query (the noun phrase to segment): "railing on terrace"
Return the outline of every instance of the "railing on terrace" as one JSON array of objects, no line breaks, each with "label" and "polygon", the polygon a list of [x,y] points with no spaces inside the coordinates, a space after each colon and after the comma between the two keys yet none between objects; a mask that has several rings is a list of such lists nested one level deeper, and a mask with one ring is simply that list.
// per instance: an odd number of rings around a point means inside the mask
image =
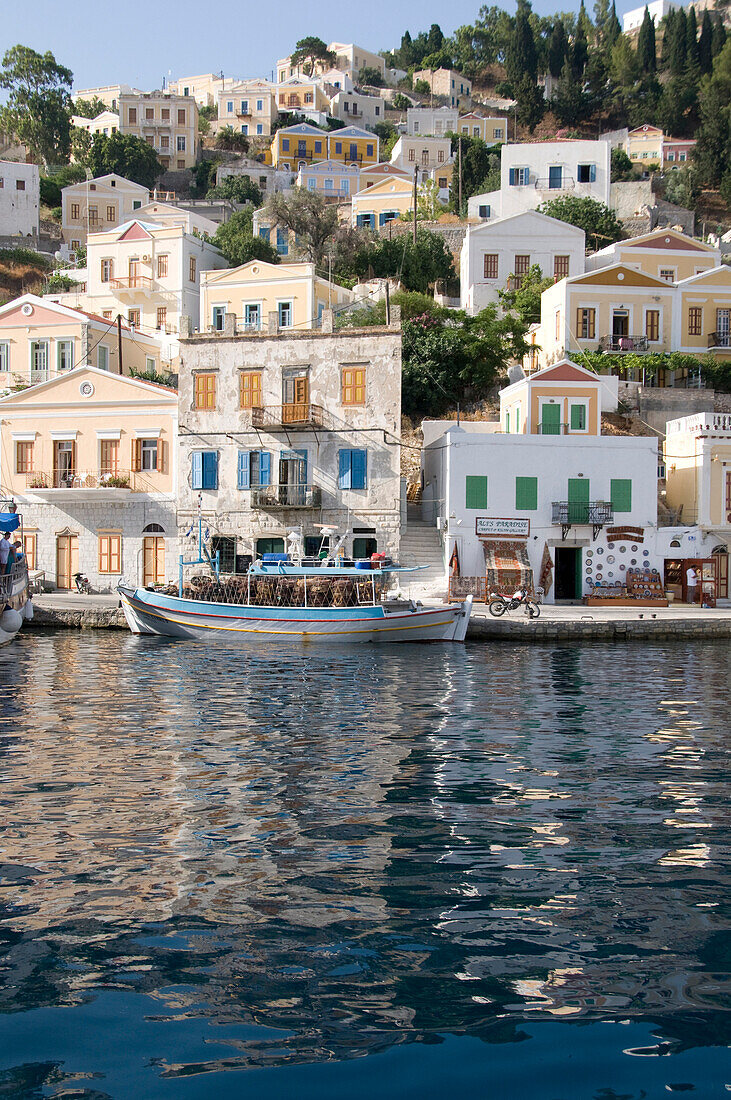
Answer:
[{"label": "railing on terrace", "polygon": [[600,350],[607,352],[629,353],[648,352],[648,337],[644,335],[605,335],[600,338],[599,343]]},{"label": "railing on terrace", "polygon": [[544,435],[562,435],[569,434],[569,425],[565,423],[539,423],[537,434]]},{"label": "railing on terrace", "polygon": [[613,523],[614,515],[612,503],[605,501],[571,502],[566,501],[552,503],[552,523],[562,526],[562,537],[566,537],[571,527],[579,525],[592,526],[595,539],[601,527]]},{"label": "railing on terrace", "polygon": [[26,489],[72,489],[76,490],[93,489],[126,489],[138,492],[154,491],[154,487],[150,479],[151,471],[143,473],[121,469],[93,471],[69,471],[57,469],[49,471],[33,471],[25,473]]},{"label": "railing on terrace", "polygon": [[727,332],[716,332],[709,333],[708,340],[708,348],[731,348],[731,333]]},{"label": "railing on terrace", "polygon": [[155,289],[153,280],[146,276],[141,276],[131,276],[124,278],[114,278],[109,281],[110,288],[113,290],[133,290],[137,289],[146,290],[151,290]]},{"label": "railing on terrace", "polygon": [[27,586],[28,580],[28,572],[26,560],[23,560],[12,565],[10,569],[7,573],[0,574],[0,599],[3,603],[7,602],[14,592],[18,590],[19,582],[24,582]]},{"label": "railing on terrace", "polygon": [[571,190],[575,190],[575,180],[572,176],[562,175],[560,182],[556,183],[549,176],[536,178],[534,185],[535,189],[542,190],[548,190],[557,192]]},{"label": "railing on terrace", "polygon": [[252,426],[261,428],[270,427],[305,427],[328,428],[329,420],[325,411],[320,405],[308,403],[286,405],[261,407],[252,409]]},{"label": "railing on terrace", "polygon": [[668,422],[666,431],[668,435],[683,433],[709,432],[714,433],[731,433],[731,413],[716,413],[706,412],[692,415]]},{"label": "railing on terrace", "polygon": [[320,486],[299,484],[290,485],[286,484],[281,484],[256,488],[251,491],[251,507],[269,509],[292,508],[321,508],[322,495]]}]

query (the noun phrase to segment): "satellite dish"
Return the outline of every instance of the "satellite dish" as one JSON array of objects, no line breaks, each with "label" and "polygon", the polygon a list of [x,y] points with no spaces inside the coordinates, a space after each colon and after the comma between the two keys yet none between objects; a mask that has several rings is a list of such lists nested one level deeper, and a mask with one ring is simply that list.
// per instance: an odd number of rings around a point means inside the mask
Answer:
[{"label": "satellite dish", "polygon": [[526,377],[522,367],[518,363],[508,368],[508,377],[510,384],[518,382]]}]

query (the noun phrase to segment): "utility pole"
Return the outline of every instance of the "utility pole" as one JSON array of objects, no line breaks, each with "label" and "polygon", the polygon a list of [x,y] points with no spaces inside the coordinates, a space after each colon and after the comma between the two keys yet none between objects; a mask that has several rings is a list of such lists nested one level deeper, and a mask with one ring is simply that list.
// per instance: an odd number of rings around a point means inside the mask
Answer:
[{"label": "utility pole", "polygon": [[390,299],[389,282],[387,276],[385,283],[385,299],[386,321],[386,325],[390,326],[391,315],[390,310]]},{"label": "utility pole", "polygon": [[461,219],[462,216],[462,141],[460,136],[458,142],[458,205],[458,214]]},{"label": "utility pole", "polygon": [[414,171],[413,198],[413,242],[416,246],[417,238],[417,188],[418,168],[415,164]]},{"label": "utility pole", "polygon": [[118,371],[119,375],[123,375],[123,358],[122,335],[122,331],[121,327],[122,321],[121,314],[117,313],[117,333],[118,355]]}]

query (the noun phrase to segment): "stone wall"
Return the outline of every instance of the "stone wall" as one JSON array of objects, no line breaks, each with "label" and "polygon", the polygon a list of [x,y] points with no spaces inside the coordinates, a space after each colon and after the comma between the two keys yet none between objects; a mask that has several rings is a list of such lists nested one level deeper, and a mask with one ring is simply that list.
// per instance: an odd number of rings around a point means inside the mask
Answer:
[{"label": "stone wall", "polygon": [[697,413],[714,411],[714,401],[715,395],[713,390],[702,388],[654,388],[639,386],[637,390],[637,406],[638,416],[653,427],[664,432],[667,421]]}]

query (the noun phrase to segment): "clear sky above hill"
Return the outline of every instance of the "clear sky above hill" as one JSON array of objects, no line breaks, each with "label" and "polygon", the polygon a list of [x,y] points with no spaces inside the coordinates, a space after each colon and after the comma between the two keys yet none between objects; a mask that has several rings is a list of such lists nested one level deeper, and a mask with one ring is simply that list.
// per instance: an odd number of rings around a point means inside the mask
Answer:
[{"label": "clear sky above hill", "polygon": [[[19,42],[43,53],[48,49],[73,71],[75,88],[123,82],[148,90],[160,86],[163,76],[187,76],[210,71],[238,77],[270,76],[277,59],[287,54],[299,38],[313,34],[330,41],[355,42],[373,51],[397,46],[406,27],[414,34],[437,21],[446,35],[459,25],[475,21],[480,0],[455,0],[446,6],[433,0],[375,0],[369,5],[337,7],[330,5],[303,4],[298,0],[209,4],[196,0],[175,0],[171,3],[131,0],[121,7],[92,0],[76,0],[69,6],[54,0],[28,0],[24,3],[4,3],[0,34],[1,51]],[[578,9],[578,2],[534,0],[534,10],[543,15],[558,10]],[[634,0],[619,1],[618,12],[637,6]],[[505,5],[512,13],[516,4]]]}]

